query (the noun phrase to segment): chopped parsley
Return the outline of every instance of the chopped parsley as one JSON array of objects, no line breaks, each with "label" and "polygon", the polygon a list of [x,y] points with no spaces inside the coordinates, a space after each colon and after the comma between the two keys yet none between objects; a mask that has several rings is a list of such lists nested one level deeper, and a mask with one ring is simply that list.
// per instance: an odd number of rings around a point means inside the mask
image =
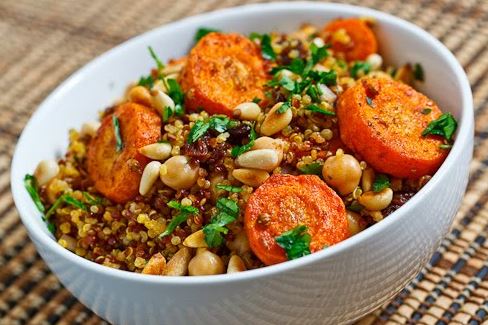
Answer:
[{"label": "chopped parsley", "polygon": [[363,210],[364,208],[358,201],[354,201],[346,208],[349,210],[355,212],[359,212]]},{"label": "chopped parsley", "polygon": [[173,218],[167,226],[163,233],[160,234],[159,238],[167,236],[173,233],[177,226],[186,221],[190,215],[198,214],[199,210],[195,207],[191,206],[184,206],[180,203],[174,200],[167,203],[168,207],[175,209],[180,212],[175,216]]},{"label": "chopped parsley", "polygon": [[38,191],[38,187],[36,179],[33,175],[27,174],[26,174],[24,178],[24,186],[29,194],[34,203],[38,210],[42,213],[44,213],[45,209],[45,208],[42,202]]},{"label": "chopped parsley", "polygon": [[299,168],[300,172],[301,172],[304,174],[322,175],[322,171],[323,165],[319,163],[315,162],[316,163],[311,163],[303,166]]},{"label": "chopped parsley", "polygon": [[277,109],[277,113],[281,113],[279,114],[285,113],[288,109],[292,108],[290,107],[292,106],[290,101],[285,101],[287,102],[283,102],[283,104]]},{"label": "chopped parsley", "polygon": [[206,121],[202,121],[200,120],[195,122],[189,133],[187,142],[190,144],[195,142],[206,133],[210,129],[214,130],[220,133],[222,133],[235,126],[238,122],[230,119],[224,116],[215,115]]},{"label": "chopped parsley", "polygon": [[76,199],[69,194],[65,193],[58,197],[56,200],[46,213],[45,218],[47,219],[64,203],[68,204],[76,208],[81,209],[87,211],[87,209],[86,205],[82,202]]},{"label": "chopped parsley", "polygon": [[184,113],[183,105],[184,103],[184,93],[181,87],[175,79],[165,79],[166,86],[168,90],[168,96],[170,96],[173,100],[175,104],[175,106],[174,113],[179,116],[183,115]]},{"label": "chopped parsley", "polygon": [[427,127],[422,131],[422,136],[430,135],[428,134],[435,135],[443,136],[446,140],[451,141],[454,134],[457,128],[457,122],[451,113],[444,113],[437,119],[429,123]]},{"label": "chopped parsley", "polygon": [[120,132],[120,123],[118,118],[117,118],[114,113],[112,116],[112,121],[116,143],[116,151],[119,152],[122,150],[124,145],[123,144],[122,138]]},{"label": "chopped parsley", "polygon": [[208,34],[212,32],[220,32],[220,30],[212,28],[204,27],[200,27],[196,32],[194,37],[194,41],[197,42],[202,38]]},{"label": "chopped parsley", "polygon": [[217,247],[223,244],[224,240],[224,235],[228,234],[228,228],[225,226],[235,221],[239,215],[240,210],[239,207],[235,201],[227,198],[219,198],[216,203],[217,212],[212,218],[208,224],[203,227],[203,230],[205,241],[209,247]]},{"label": "chopped parsley", "polygon": [[165,66],[160,59],[156,54],[151,46],[148,46],[148,49],[152,58],[153,58],[156,63],[158,71],[163,70]]},{"label": "chopped parsley", "polygon": [[350,70],[350,73],[353,78],[358,78],[361,72],[362,72],[363,75],[367,75],[372,69],[371,64],[367,63],[369,62],[360,61],[356,61]]},{"label": "chopped parsley", "polygon": [[141,86],[148,88],[152,88],[154,84],[155,80],[154,79],[151,75],[147,76],[148,77],[141,76],[138,82],[138,85]]},{"label": "chopped parsley", "polygon": [[288,259],[291,260],[310,254],[310,247],[311,235],[307,231],[307,227],[304,225],[299,225],[293,229],[283,233],[279,236],[275,238],[277,244],[285,250]]},{"label": "chopped parsley", "polygon": [[389,187],[390,185],[390,181],[387,175],[381,174],[376,175],[376,176],[372,186],[372,190],[375,192],[379,192]]},{"label": "chopped parsley", "polygon": [[430,108],[424,108],[421,112],[422,114],[427,115],[431,113],[432,111],[432,109]]},{"label": "chopped parsley", "polygon": [[261,53],[263,58],[269,60],[275,60],[276,58],[276,54],[273,49],[272,46],[271,42],[271,38],[269,34],[261,34],[254,32],[250,34],[249,38],[253,41],[257,39],[260,40],[261,49]]},{"label": "chopped parsley", "polygon": [[233,158],[235,158],[245,152],[250,150],[254,144],[255,140],[257,137],[257,135],[254,129],[254,125],[252,125],[251,128],[249,135],[248,143],[247,143],[243,145],[238,145],[232,148],[231,154]]},{"label": "chopped parsley", "polygon": [[336,115],[335,112],[326,110],[321,108],[317,105],[313,104],[306,106],[305,109],[313,112],[322,114],[330,116],[334,116]]},{"label": "chopped parsley", "polygon": [[217,187],[215,188],[223,190],[233,193],[238,193],[242,192],[242,187],[238,187],[229,185],[221,184],[219,184],[215,186]]},{"label": "chopped parsley", "polygon": [[413,73],[414,79],[420,81],[424,81],[425,76],[424,75],[424,71],[422,65],[419,63],[415,63],[413,67]]},{"label": "chopped parsley", "polygon": [[92,196],[92,195],[87,192],[82,192],[82,193],[84,197],[86,202],[91,205],[100,205],[102,203],[102,199],[97,197]]},{"label": "chopped parsley", "polygon": [[252,100],[252,102],[257,103],[255,104],[259,104],[262,100],[262,99],[258,97],[254,97]]},{"label": "chopped parsley", "polygon": [[327,50],[328,46],[325,46],[319,47],[314,43],[312,42],[310,46],[311,55],[312,61],[314,65],[320,62],[329,55],[328,51]]}]

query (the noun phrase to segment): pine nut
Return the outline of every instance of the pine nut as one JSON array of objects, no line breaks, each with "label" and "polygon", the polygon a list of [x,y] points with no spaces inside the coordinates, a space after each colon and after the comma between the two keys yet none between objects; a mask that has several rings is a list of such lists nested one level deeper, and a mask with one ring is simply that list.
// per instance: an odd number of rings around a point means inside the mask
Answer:
[{"label": "pine nut", "polygon": [[163,275],[166,267],[166,260],[162,254],[160,253],[156,253],[158,254],[153,255],[148,262],[144,267],[142,271],[143,274],[162,275]]},{"label": "pine nut", "polygon": [[171,97],[167,95],[167,94],[160,90],[156,90],[152,92],[153,100],[153,107],[154,107],[162,114],[167,107],[172,110],[173,112],[175,108],[175,104]]},{"label": "pine nut", "polygon": [[365,225],[362,221],[361,216],[357,213],[347,210],[347,212],[348,228],[351,236],[356,234],[360,232],[365,229]]},{"label": "pine nut", "polygon": [[237,118],[241,120],[256,120],[260,113],[261,113],[261,109],[258,104],[257,104],[253,102],[246,102],[238,105],[234,108],[233,115]]},{"label": "pine nut", "polygon": [[237,255],[232,255],[229,261],[227,268],[227,273],[234,273],[241,272],[246,270],[246,267],[242,259]]},{"label": "pine nut", "polygon": [[219,256],[205,249],[206,250],[199,249],[196,256],[191,259],[188,266],[189,276],[206,275],[213,275],[220,274],[224,273],[224,264]]},{"label": "pine nut", "polygon": [[160,177],[163,183],[168,186],[176,190],[183,189],[187,189],[192,187],[196,183],[198,176],[198,166],[190,166],[188,158],[184,156],[178,155],[179,156],[174,156],[167,160],[161,165],[160,172]]},{"label": "pine nut", "polygon": [[333,103],[337,98],[337,96],[330,88],[323,84],[319,84],[318,86],[320,90],[321,93],[320,98],[321,100],[329,103]]},{"label": "pine nut", "polygon": [[359,203],[367,209],[371,211],[379,211],[385,209],[391,203],[393,196],[393,192],[390,188],[386,188],[379,192],[375,192],[369,191],[362,194],[358,199]]},{"label": "pine nut", "polygon": [[235,161],[237,165],[241,167],[271,171],[276,168],[279,164],[279,159],[278,152],[273,149],[259,149],[257,150],[252,150],[244,153],[237,157]]},{"label": "pine nut", "polygon": [[280,164],[283,158],[283,152],[285,144],[283,140],[279,139],[275,139],[270,137],[263,136],[256,139],[253,146],[250,150],[267,149],[275,149],[278,154],[278,165]]},{"label": "pine nut", "polygon": [[366,168],[363,172],[361,180],[361,185],[363,192],[371,191],[372,190],[372,186],[374,182],[375,177],[375,173],[373,169],[371,168]]},{"label": "pine nut", "polygon": [[372,54],[371,54],[366,58],[366,62],[370,64],[372,69],[372,70],[376,70],[380,69],[383,63],[383,59],[382,58],[379,54],[375,53]]},{"label": "pine nut", "polygon": [[240,169],[233,169],[232,176],[239,181],[244,184],[253,187],[259,187],[263,183],[270,177],[269,173],[263,170],[251,169],[244,168]]},{"label": "pine nut", "polygon": [[139,193],[142,195],[146,195],[151,189],[158,178],[160,171],[161,163],[158,161],[152,161],[145,166],[141,179],[139,189]]},{"label": "pine nut", "polygon": [[183,245],[187,247],[193,248],[197,248],[208,247],[207,243],[205,241],[205,235],[203,231],[204,230],[197,230],[199,231],[193,233],[184,239],[186,240],[183,241]]},{"label": "pine nut", "polygon": [[34,172],[34,175],[39,186],[42,186],[46,184],[51,180],[56,177],[59,172],[60,169],[58,163],[54,160],[42,160],[37,166]]},{"label": "pine nut", "polygon": [[276,112],[284,104],[281,102],[274,105],[272,109],[268,112],[261,126],[260,131],[261,135],[270,136],[274,134],[279,132],[289,125],[293,117],[293,114],[291,108],[282,113]]},{"label": "pine nut", "polygon": [[183,247],[177,251],[173,256],[167,264],[166,269],[164,274],[170,276],[183,276],[187,274],[188,270],[188,265],[191,258],[191,251],[188,247]]},{"label": "pine nut", "polygon": [[131,88],[129,92],[128,97],[130,101],[136,103],[151,107],[152,102],[151,95],[149,91],[149,90],[142,86],[136,86],[132,88]]},{"label": "pine nut", "polygon": [[169,75],[177,73],[180,73],[186,64],[186,60],[181,61],[183,62],[174,63],[166,65],[162,72],[165,75]]},{"label": "pine nut", "polygon": [[167,143],[153,143],[140,148],[139,152],[145,156],[151,159],[157,160],[161,160],[161,161],[165,160],[170,156],[172,148],[171,144]]},{"label": "pine nut", "polygon": [[334,188],[342,195],[346,195],[354,191],[354,190],[359,184],[362,172],[358,161],[352,155],[344,154],[342,150],[338,150],[335,156],[331,156],[325,161],[322,172],[325,182],[329,185]]},{"label": "pine nut", "polygon": [[94,137],[96,134],[101,124],[100,122],[96,121],[90,121],[92,122],[87,122],[83,124],[80,131],[80,135],[81,137],[86,136]]},{"label": "pine nut", "polygon": [[249,241],[244,231],[240,231],[235,237],[233,241],[231,241],[227,242],[227,247],[233,252],[239,255],[242,255],[250,251],[250,248]]}]

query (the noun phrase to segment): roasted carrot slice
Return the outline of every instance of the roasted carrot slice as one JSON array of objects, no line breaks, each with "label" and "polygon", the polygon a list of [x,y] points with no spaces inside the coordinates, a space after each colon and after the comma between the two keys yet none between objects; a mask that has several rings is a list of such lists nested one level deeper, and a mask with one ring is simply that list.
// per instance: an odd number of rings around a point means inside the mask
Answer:
[{"label": "roasted carrot slice", "polygon": [[339,19],[331,21],[325,26],[324,30],[326,33],[326,42],[330,43],[334,51],[339,54],[344,56],[346,60],[350,61],[366,59],[369,55],[377,52],[378,47],[376,38],[370,27],[362,20],[355,18],[349,18],[347,19]]},{"label": "roasted carrot slice", "polygon": [[214,32],[203,37],[191,51],[186,65],[182,73],[180,83],[186,94],[185,104],[187,109],[194,110],[202,108],[211,114],[224,114],[232,117],[232,111],[238,104],[258,98],[264,99],[263,85],[266,80],[266,76],[262,58],[257,46],[247,38],[238,34],[223,34]]},{"label": "roasted carrot slice", "polygon": [[276,237],[300,225],[306,226],[311,237],[310,248],[311,253],[317,251],[346,239],[349,235],[346,213],[344,204],[340,197],[318,177],[314,175],[304,175],[298,176],[277,174],[272,176],[251,195],[248,201],[245,213],[245,227],[252,251],[264,263],[269,265],[287,261],[286,251],[276,243]]},{"label": "roasted carrot slice", "polygon": [[[145,166],[150,160],[137,151],[140,147],[157,142],[161,136],[161,121],[159,115],[149,108],[135,103],[126,103],[117,107],[113,113],[105,117],[96,135],[89,145],[87,163],[89,175],[98,191],[108,198],[118,203],[124,203],[137,195],[142,172]],[[121,149],[117,150],[117,132],[120,136],[121,141]],[[119,125],[119,133],[114,126],[115,119]]]},{"label": "roasted carrot slice", "polygon": [[435,136],[422,137],[421,133],[429,123],[441,115],[441,110],[433,101],[404,83],[384,78],[363,78],[354,86],[345,91],[338,99],[337,108],[338,121],[341,139],[352,151],[359,155],[369,164],[379,171],[401,178],[417,178],[424,175],[431,175],[438,169],[448,153],[439,147],[443,142],[439,137]]}]

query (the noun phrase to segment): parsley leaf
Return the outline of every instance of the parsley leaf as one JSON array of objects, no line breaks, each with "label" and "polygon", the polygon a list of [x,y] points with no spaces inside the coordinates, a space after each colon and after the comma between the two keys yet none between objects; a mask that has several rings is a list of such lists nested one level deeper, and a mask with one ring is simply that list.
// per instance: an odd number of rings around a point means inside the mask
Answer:
[{"label": "parsley leaf", "polygon": [[42,213],[46,210],[42,202],[38,191],[38,187],[36,179],[33,175],[27,174],[26,174],[24,178],[24,186],[26,189],[38,210]]},{"label": "parsley leaf", "polygon": [[254,129],[254,125],[252,125],[251,128],[249,135],[249,139],[248,143],[240,146],[239,145],[232,148],[231,154],[234,159],[238,156],[251,149],[254,144],[255,140],[257,137],[257,135]]},{"label": "parsley leaf", "polygon": [[152,58],[153,58],[156,63],[158,71],[163,70],[165,66],[164,65],[160,59],[156,54],[151,46],[148,46],[148,49]]},{"label": "parsley leaf", "polygon": [[432,109],[430,108],[424,108],[421,112],[422,114],[427,115],[431,113],[432,111]]},{"label": "parsley leaf", "polygon": [[325,46],[319,47],[314,43],[312,42],[310,46],[311,56],[313,64],[314,65],[320,62],[329,55],[328,51],[327,50],[328,46]]},{"label": "parsley leaf", "polygon": [[208,34],[212,32],[220,32],[220,30],[212,28],[204,27],[200,27],[196,32],[194,37],[194,41],[197,42],[202,38]]},{"label": "parsley leaf", "polygon": [[123,149],[124,145],[123,144],[122,138],[120,132],[120,123],[118,118],[117,118],[114,113],[112,116],[112,121],[116,143],[116,151],[119,152]]},{"label": "parsley leaf", "polygon": [[360,73],[361,73],[362,71],[363,75],[367,75],[372,69],[371,64],[367,63],[369,62],[360,61],[356,61],[350,70],[350,73],[353,78],[358,78]]},{"label": "parsley leaf", "polygon": [[373,192],[379,192],[386,188],[388,188],[390,185],[390,181],[387,175],[381,174],[376,175],[376,176],[374,181],[372,187]]},{"label": "parsley leaf", "polygon": [[291,260],[310,254],[310,247],[311,235],[307,231],[307,227],[304,225],[299,225],[293,229],[283,233],[279,236],[275,238],[277,244],[285,250],[288,259]]},{"label": "parsley leaf", "polygon": [[152,88],[154,84],[154,78],[150,75],[146,77],[141,76],[138,82],[139,87],[140,86],[143,86],[148,88]]},{"label": "parsley leaf", "polygon": [[82,192],[83,195],[87,203],[91,205],[98,205],[102,203],[102,199],[97,197],[92,196],[92,195],[87,192]]},{"label": "parsley leaf", "polygon": [[233,193],[238,193],[242,192],[242,187],[238,187],[229,185],[221,184],[219,184],[215,186],[217,187],[215,188],[223,190]]},{"label": "parsley leaf", "polygon": [[445,138],[446,140],[451,141],[454,134],[457,128],[457,122],[451,113],[444,113],[437,119],[429,123],[427,127],[422,131],[422,137],[430,134],[435,135],[439,135]]},{"label": "parsley leaf", "polygon": [[304,174],[322,175],[322,171],[323,165],[319,163],[310,163],[299,168],[300,172],[301,172]]},{"label": "parsley leaf", "polygon": [[82,202],[74,198],[70,195],[66,193],[58,197],[51,207],[50,208],[46,213],[45,218],[48,219],[56,210],[57,209],[64,203],[68,204],[80,209],[87,211],[87,209],[86,205]]},{"label": "parsley leaf", "polygon": [[413,73],[414,79],[420,81],[424,81],[424,71],[422,65],[419,63],[415,63],[413,67]]},{"label": "parsley leaf", "polygon": [[280,113],[281,114],[285,112],[289,109],[291,108],[291,102],[289,101],[284,102],[277,110],[277,113]]},{"label": "parsley leaf", "polygon": [[222,133],[231,128],[237,123],[235,120],[231,120],[224,116],[213,116],[206,121],[196,121],[189,133],[188,138],[188,143],[192,143],[196,141],[206,133],[210,128],[220,133]]},{"label": "parsley leaf", "polygon": [[271,70],[271,74],[273,74],[273,75],[282,70],[288,70],[296,74],[301,75],[303,74],[305,67],[305,63],[303,59],[298,58],[294,58],[289,65],[285,65],[272,68]]},{"label": "parsley leaf", "polygon": [[259,104],[262,100],[262,99],[258,97],[254,97],[252,100],[252,102],[257,103],[255,104]]},{"label": "parsley leaf", "polygon": [[310,106],[305,107],[305,109],[313,112],[323,114],[329,116],[334,116],[336,115],[335,112],[326,110],[321,108],[318,106],[314,104],[308,105]]},{"label": "parsley leaf", "polygon": [[358,201],[354,201],[346,208],[349,210],[355,212],[359,212],[363,210],[364,208]]},{"label": "parsley leaf", "polygon": [[263,58],[269,60],[274,60],[276,59],[276,55],[272,47],[271,43],[271,39],[270,35],[266,34],[261,34],[254,32],[252,32],[249,37],[253,41],[257,39],[260,40],[261,49],[261,53]]},{"label": "parsley leaf", "polygon": [[205,134],[208,130],[210,126],[210,124],[206,122],[199,120],[195,122],[189,133],[188,139],[188,143],[192,143],[196,141]]},{"label": "parsley leaf", "polygon": [[199,210],[195,207],[191,206],[184,206],[180,203],[174,200],[167,203],[168,207],[175,209],[180,212],[175,216],[173,218],[167,226],[163,233],[160,234],[159,237],[160,238],[167,236],[173,233],[177,226],[186,221],[190,215],[197,214]]},{"label": "parsley leaf", "polygon": [[224,241],[223,235],[227,234],[229,230],[225,226],[235,221],[239,215],[239,207],[235,201],[227,198],[219,198],[216,203],[217,214],[213,216],[209,224],[208,224],[203,227],[203,231],[205,236],[205,241],[209,247],[217,247],[221,245]]},{"label": "parsley leaf", "polygon": [[336,85],[337,81],[337,73],[333,70],[329,70],[331,71],[310,71],[309,75],[312,79],[318,83],[323,84],[329,86]]}]

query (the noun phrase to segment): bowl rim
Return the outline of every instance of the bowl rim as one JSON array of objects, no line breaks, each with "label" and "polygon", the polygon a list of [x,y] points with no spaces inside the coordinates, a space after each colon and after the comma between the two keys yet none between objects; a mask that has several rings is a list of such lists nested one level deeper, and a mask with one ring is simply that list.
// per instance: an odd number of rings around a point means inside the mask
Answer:
[{"label": "bowl rim", "polygon": [[[423,200],[424,196],[433,191],[447,177],[450,169],[455,168],[454,163],[457,157],[462,154],[463,147],[470,142],[473,137],[473,104],[470,84],[462,67],[455,57],[442,43],[429,33],[417,26],[398,17],[370,8],[345,4],[331,3],[318,3],[305,1],[279,2],[246,5],[221,9],[189,17],[167,24],[162,25],[131,38],[116,46],[95,58],[72,74],[44,99],[35,111],[24,128],[16,146],[11,165],[11,189],[16,207],[22,221],[32,239],[45,249],[63,257],[80,268],[108,276],[138,283],[180,285],[187,286],[220,284],[250,280],[277,275],[313,264],[319,260],[334,256],[359,244],[365,240],[377,235],[394,223],[398,222],[402,218],[406,218],[414,206]],[[238,273],[209,276],[184,276],[186,277],[148,275],[110,268],[88,260],[62,247],[45,232],[27,222],[24,216],[31,213],[27,207],[22,204],[21,192],[24,188],[20,179],[16,179],[17,171],[18,151],[24,142],[25,134],[31,123],[45,107],[49,107],[54,100],[66,92],[82,78],[84,74],[104,63],[113,53],[118,51],[129,42],[148,37],[164,29],[182,27],[186,24],[214,18],[223,15],[246,13],[254,12],[258,14],[276,11],[290,12],[296,10],[328,10],[341,11],[345,15],[370,16],[376,17],[407,30],[420,39],[431,46],[443,57],[449,62],[460,85],[462,96],[461,122],[458,128],[456,140],[448,156],[439,169],[422,189],[400,208],[382,221],[340,243],[336,244],[325,250],[308,255],[301,258],[270,266]]]}]

